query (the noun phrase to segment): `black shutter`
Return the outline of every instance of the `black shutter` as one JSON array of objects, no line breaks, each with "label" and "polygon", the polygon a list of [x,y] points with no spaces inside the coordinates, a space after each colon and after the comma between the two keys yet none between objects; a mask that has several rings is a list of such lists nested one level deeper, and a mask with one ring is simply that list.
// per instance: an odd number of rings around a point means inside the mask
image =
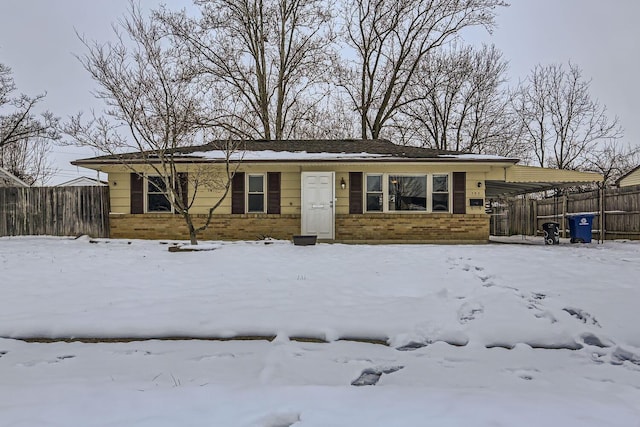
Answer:
[{"label": "black shutter", "polygon": [[143,177],[136,173],[130,173],[130,210],[131,214],[140,214],[144,213],[144,181]]},{"label": "black shutter", "polygon": [[363,176],[362,172],[349,172],[349,214],[363,214]]},{"label": "black shutter", "polygon": [[236,172],[233,177],[232,182],[232,193],[231,214],[245,214],[245,194],[244,190],[245,178],[245,174],[242,172]]},{"label": "black shutter", "polygon": [[[177,177],[179,188],[179,195],[181,195],[183,207],[187,209],[189,201],[188,194],[188,172],[178,172]],[[178,213],[176,209],[175,211],[176,215]]]},{"label": "black shutter", "polygon": [[281,172],[268,172],[267,175],[267,214],[281,214]]},{"label": "black shutter", "polygon": [[466,172],[453,172],[453,214],[466,214]]}]

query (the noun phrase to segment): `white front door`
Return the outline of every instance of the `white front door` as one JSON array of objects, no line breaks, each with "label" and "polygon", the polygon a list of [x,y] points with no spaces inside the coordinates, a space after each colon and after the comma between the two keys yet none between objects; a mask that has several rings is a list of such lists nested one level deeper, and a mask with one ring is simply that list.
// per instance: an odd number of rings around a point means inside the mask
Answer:
[{"label": "white front door", "polygon": [[302,216],[301,221],[302,227],[301,234],[306,235],[317,235],[318,239],[334,239],[334,199],[335,177],[334,172],[302,172],[302,177],[301,212]]}]

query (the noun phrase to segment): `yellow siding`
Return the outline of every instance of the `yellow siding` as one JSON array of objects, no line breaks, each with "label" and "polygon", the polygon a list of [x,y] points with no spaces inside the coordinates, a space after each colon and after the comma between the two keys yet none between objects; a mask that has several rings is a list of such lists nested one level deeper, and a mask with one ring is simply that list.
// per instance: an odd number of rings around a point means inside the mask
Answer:
[{"label": "yellow siding", "polygon": [[[349,171],[341,171],[336,173],[335,182],[336,180],[336,189],[335,191],[336,197],[335,211],[337,215],[343,214],[349,214]],[[346,185],[346,189],[342,189],[340,185],[343,178]]]},{"label": "yellow siding", "polygon": [[[281,172],[281,214],[286,215],[300,215],[301,172],[308,171],[335,171],[336,214],[344,215],[349,213],[349,172],[410,174],[467,172],[466,190],[467,202],[467,212],[471,214],[480,214],[484,212],[482,207],[470,208],[469,198],[485,198],[485,180],[488,175],[496,175],[498,168],[483,164],[440,163],[436,164],[414,163],[393,164],[385,163],[348,163],[332,164],[324,163],[311,164],[283,163],[264,163],[260,164],[240,164],[237,172],[254,173]],[[215,204],[223,194],[223,189],[220,184],[220,177],[224,176],[223,165],[180,165],[178,171],[192,174],[191,180],[197,174],[207,178],[212,184],[198,187],[198,194],[190,212],[196,214],[206,214],[209,208]],[[130,213],[130,172],[126,167],[117,165],[101,166],[102,171],[108,173],[111,193],[111,212],[126,214]],[[226,215],[231,213],[231,191],[216,210],[215,214]],[[140,170],[146,173],[155,174],[154,170],[147,166],[141,166]],[[194,186],[189,184],[189,198],[193,196]],[[347,186],[346,190],[340,187],[340,183],[343,178]],[[499,174],[504,177],[504,168],[499,168]],[[208,171],[205,175],[202,168]]]},{"label": "yellow siding", "polygon": [[301,204],[300,195],[301,182],[299,172],[295,171],[281,172],[281,214],[300,214],[300,202]]},{"label": "yellow siding", "polygon": [[515,165],[506,169],[506,181],[515,183],[522,182],[522,183],[529,182],[553,183],[570,182],[602,182],[603,178],[600,174],[594,173],[544,168]]},{"label": "yellow siding", "polygon": [[108,178],[110,194],[111,212],[116,213],[122,213],[126,214],[130,213],[130,173],[113,172],[108,174]]},{"label": "yellow siding", "polygon": [[619,181],[619,186],[622,187],[632,186],[636,185],[640,185],[640,169],[637,169]]},{"label": "yellow siding", "polygon": [[468,172],[466,175],[466,214],[484,214],[484,206],[480,206],[470,207],[470,199],[485,199],[485,174],[477,172]]},{"label": "yellow siding", "polygon": [[487,172],[485,175],[485,180],[491,180],[500,181],[505,180],[506,174],[506,167],[511,166],[509,165],[508,165],[504,167],[491,167]]}]

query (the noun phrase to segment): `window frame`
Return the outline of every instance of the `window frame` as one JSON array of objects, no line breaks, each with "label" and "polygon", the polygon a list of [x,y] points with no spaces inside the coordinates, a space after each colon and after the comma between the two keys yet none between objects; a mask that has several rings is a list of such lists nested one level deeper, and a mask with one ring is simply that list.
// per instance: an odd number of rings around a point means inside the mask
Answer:
[{"label": "window frame", "polygon": [[[429,174],[405,173],[387,173],[385,179],[386,184],[387,182],[387,189],[386,194],[387,198],[385,206],[387,212],[392,213],[403,213],[407,212],[420,213],[424,213],[428,212],[430,199],[429,194]],[[400,210],[390,209],[391,198],[390,189],[390,182],[391,177],[396,177],[419,178],[424,179],[425,201],[425,205],[424,209],[410,209]]]},{"label": "window frame", "polygon": [[[366,173],[364,177],[364,183],[363,187],[364,197],[364,202],[363,207],[364,212],[369,212],[380,213],[384,212],[385,204],[384,206],[385,198],[385,177],[383,173]],[[368,198],[369,194],[380,194],[382,198],[381,203],[381,210],[368,210]],[[368,178],[372,176],[380,177],[381,183],[381,191],[368,191]]]},{"label": "window frame", "polygon": [[[171,202],[172,194],[169,189],[165,189],[165,191],[149,191],[150,182],[150,178],[158,178],[162,179],[164,185],[164,179],[161,175],[153,174],[144,174],[144,213],[163,214],[174,214],[174,207],[172,201]],[[150,210],[149,205],[149,195],[161,195],[159,194],[165,195],[169,204],[169,210],[164,211],[154,210]]]},{"label": "window frame", "polygon": [[[452,213],[452,172],[438,173],[410,173],[404,172],[400,173],[390,172],[372,172],[364,174],[363,191],[363,213],[368,214],[395,214],[404,215],[432,213]],[[425,177],[426,181],[426,203],[427,205],[425,210],[389,210],[389,176]],[[433,211],[433,180],[434,176],[447,176],[448,211]],[[368,193],[377,193],[367,191],[367,182],[368,176],[382,176],[382,198],[383,196],[382,210],[368,210],[367,201],[367,197]],[[437,192],[434,194],[444,194],[444,192]]]},{"label": "window frame", "polygon": [[[249,214],[253,214],[266,213],[267,209],[267,173],[245,173],[245,213]],[[249,195],[255,195],[258,194],[262,195],[262,211],[254,211],[250,210]],[[262,177],[262,192],[251,192],[249,183],[251,177]]]},{"label": "window frame", "polygon": [[[451,192],[452,194],[452,179],[451,174],[439,173],[431,174],[431,179],[430,181],[431,185],[431,189],[430,196],[431,202],[430,206],[433,213],[450,213],[452,209]],[[436,194],[447,194],[447,210],[433,210],[434,204],[433,196]],[[436,192],[434,189],[434,179],[441,176],[445,176],[447,179],[447,191],[440,191]]]}]

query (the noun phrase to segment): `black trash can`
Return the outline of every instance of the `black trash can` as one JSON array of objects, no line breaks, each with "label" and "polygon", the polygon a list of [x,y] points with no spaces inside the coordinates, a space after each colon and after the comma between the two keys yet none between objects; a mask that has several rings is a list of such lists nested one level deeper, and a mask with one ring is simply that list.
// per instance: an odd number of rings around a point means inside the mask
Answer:
[{"label": "black trash can", "polygon": [[544,234],[545,245],[554,245],[559,244],[559,223],[553,222],[542,223]]}]

